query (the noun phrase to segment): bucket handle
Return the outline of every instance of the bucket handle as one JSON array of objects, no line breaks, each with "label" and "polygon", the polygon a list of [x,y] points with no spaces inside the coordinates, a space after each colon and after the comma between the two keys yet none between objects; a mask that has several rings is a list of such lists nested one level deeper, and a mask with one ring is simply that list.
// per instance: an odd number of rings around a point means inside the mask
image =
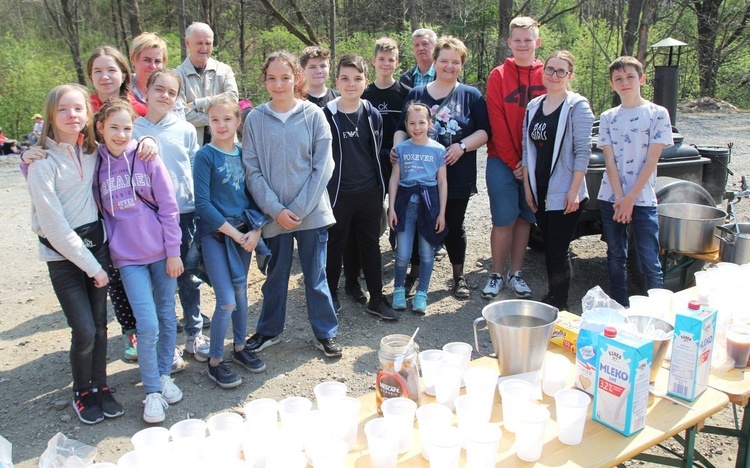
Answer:
[{"label": "bucket handle", "polygon": [[[479,317],[473,321],[473,329],[474,333],[475,349],[478,354],[483,357],[486,357],[480,350],[478,342],[478,330],[488,330],[486,318],[482,317]],[[480,329],[478,326],[482,322],[484,322],[484,327]]]},{"label": "bucket handle", "polygon": [[735,245],[736,241],[737,234],[733,231],[721,225],[717,225],[716,228],[724,233],[728,234],[732,237],[714,233],[714,237],[715,237],[726,243],[730,245]]}]

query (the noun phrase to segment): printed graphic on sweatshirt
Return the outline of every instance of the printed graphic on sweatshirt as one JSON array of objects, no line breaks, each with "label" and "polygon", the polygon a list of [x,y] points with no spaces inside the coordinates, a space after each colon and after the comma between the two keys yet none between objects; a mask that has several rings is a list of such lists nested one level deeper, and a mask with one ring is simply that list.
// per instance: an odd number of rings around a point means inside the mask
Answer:
[{"label": "printed graphic on sweatshirt", "polygon": [[432,106],[430,110],[433,117],[433,124],[431,133],[436,136],[438,141],[445,146],[449,146],[454,142],[454,138],[461,129],[457,121],[463,110],[461,104],[453,99],[440,109],[438,104]]},{"label": "printed graphic on sweatshirt", "polygon": [[126,168],[121,170],[113,171],[107,180],[100,182],[100,192],[103,199],[109,196],[111,200],[113,207],[116,211],[127,209],[135,206],[136,198],[134,188],[142,187],[149,188],[145,192],[149,192],[152,185],[150,176],[142,173],[136,173],[131,176]]},{"label": "printed graphic on sweatshirt", "polygon": [[235,190],[242,190],[242,183],[245,177],[244,169],[242,163],[241,158],[237,157],[224,157],[224,164],[217,169],[220,174],[224,174],[224,177],[221,183],[226,184],[230,183]]},{"label": "printed graphic on sweatshirt", "polygon": [[523,84],[504,97],[504,102],[510,104],[517,104],[519,108],[526,108],[528,104],[532,99],[545,93],[547,89],[542,85],[534,85],[530,86]]}]

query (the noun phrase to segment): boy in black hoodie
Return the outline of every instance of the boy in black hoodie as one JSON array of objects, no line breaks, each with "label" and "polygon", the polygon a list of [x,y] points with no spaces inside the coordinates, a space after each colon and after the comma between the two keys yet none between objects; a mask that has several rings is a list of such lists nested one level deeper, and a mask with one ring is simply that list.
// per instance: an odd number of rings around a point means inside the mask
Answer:
[{"label": "boy in black hoodie", "polygon": [[379,161],[379,153],[382,142],[382,116],[368,101],[360,99],[367,85],[367,66],[363,57],[348,53],[339,60],[336,73],[336,84],[341,96],[330,102],[323,109],[332,131],[335,168],[328,190],[337,223],[329,228],[326,274],[336,310],[340,309],[337,293],[344,247],[350,229],[356,230],[362,267],[370,296],[367,312],[387,320],[397,320],[397,316],[382,294],[381,254],[379,244],[380,220],[386,187]]}]

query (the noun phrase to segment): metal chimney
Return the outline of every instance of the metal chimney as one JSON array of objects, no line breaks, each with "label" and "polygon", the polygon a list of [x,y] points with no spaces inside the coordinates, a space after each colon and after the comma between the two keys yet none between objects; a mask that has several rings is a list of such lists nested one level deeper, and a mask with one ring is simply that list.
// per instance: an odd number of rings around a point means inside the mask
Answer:
[{"label": "metal chimney", "polygon": [[[667,65],[655,66],[655,75],[653,80],[654,92],[653,101],[667,109],[671,120],[672,125],[676,125],[677,100],[679,81],[679,64],[682,46],[686,46],[687,44],[678,40],[669,37],[652,45],[652,48],[669,48]],[[672,61],[675,57],[674,50],[675,46],[677,49],[676,60]]]}]

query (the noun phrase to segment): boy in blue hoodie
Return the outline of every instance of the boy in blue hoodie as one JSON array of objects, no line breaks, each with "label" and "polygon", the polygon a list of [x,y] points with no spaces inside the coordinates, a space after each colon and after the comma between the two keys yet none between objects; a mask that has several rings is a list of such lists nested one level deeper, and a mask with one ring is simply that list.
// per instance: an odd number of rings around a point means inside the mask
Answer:
[{"label": "boy in blue hoodie", "polygon": [[[170,70],[158,70],[149,77],[145,96],[148,106],[146,116],[137,118],[134,123],[133,135],[136,139],[146,135],[154,137],[159,147],[159,154],[170,175],[179,207],[182,238],[180,249],[180,257],[184,263],[196,232],[192,169],[194,156],[199,148],[195,127],[185,121],[178,118],[171,112],[180,91],[180,81],[178,75]],[[184,315],[186,338],[185,351],[194,356],[197,361],[205,363],[208,359],[210,346],[209,341],[201,332],[207,318],[200,313],[200,287],[202,283],[192,272],[184,271],[177,280],[178,292]],[[175,365],[184,368],[184,362],[175,356]]]},{"label": "boy in blue hoodie", "polygon": [[382,143],[382,116],[368,101],[360,99],[367,85],[367,66],[363,57],[347,53],[337,64],[336,84],[341,96],[325,105],[324,112],[333,134],[333,156],[335,163],[334,173],[328,185],[328,190],[337,223],[330,227],[327,255],[326,275],[335,307],[339,309],[337,292],[342,263],[342,253],[351,228],[356,231],[360,257],[370,299],[366,311],[387,320],[396,320],[398,317],[382,294],[381,254],[379,245],[380,221],[386,187],[380,163],[379,154]]}]

